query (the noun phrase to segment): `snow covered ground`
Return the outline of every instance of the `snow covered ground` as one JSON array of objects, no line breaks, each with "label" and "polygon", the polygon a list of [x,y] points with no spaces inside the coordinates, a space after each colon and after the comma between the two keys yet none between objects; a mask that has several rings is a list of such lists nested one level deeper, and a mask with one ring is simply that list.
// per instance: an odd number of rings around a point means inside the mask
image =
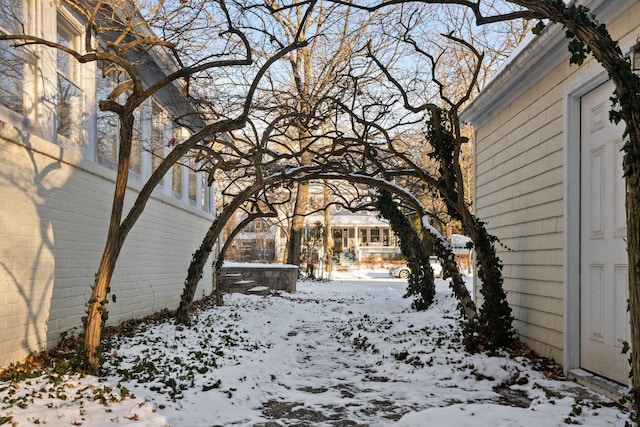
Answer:
[{"label": "snow covered ground", "polygon": [[389,278],[385,272],[363,270],[347,273],[335,273],[331,282],[299,282],[297,293],[265,296],[226,295],[224,307],[212,307],[199,311],[191,327],[176,326],[170,321],[158,321],[134,332],[126,330],[112,345],[105,363],[106,373],[102,378],[59,375],[53,372],[34,379],[0,383],[0,425],[97,426],[335,426],[499,426],[562,426],[570,423],[591,426],[623,426],[629,417],[606,399],[572,382],[548,379],[525,359],[466,354],[459,341],[456,306],[445,281],[438,280],[437,302],[428,312],[412,312],[409,299],[402,298],[407,280]]}]

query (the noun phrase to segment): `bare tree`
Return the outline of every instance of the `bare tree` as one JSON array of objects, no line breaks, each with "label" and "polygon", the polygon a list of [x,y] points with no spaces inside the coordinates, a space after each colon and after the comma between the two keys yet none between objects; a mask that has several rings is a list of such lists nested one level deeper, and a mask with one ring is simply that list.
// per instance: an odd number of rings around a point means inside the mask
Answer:
[{"label": "bare tree", "polygon": [[[370,58],[386,76],[397,96],[390,94],[382,95],[377,91],[365,98],[365,91],[356,86],[353,97],[359,100],[348,104],[334,99],[337,109],[346,114],[351,122],[350,138],[343,137],[335,142],[333,155],[341,155],[343,165],[350,158],[349,170],[372,176],[378,175],[387,179],[402,177],[406,186],[406,177],[411,176],[438,193],[447,206],[449,215],[460,221],[466,234],[473,240],[477,255],[484,303],[479,313],[476,333],[468,336],[479,336],[477,345],[486,348],[508,347],[512,343],[513,335],[511,311],[502,288],[501,262],[496,255],[494,244],[495,238],[488,233],[482,222],[473,215],[465,194],[464,180],[459,160],[461,150],[468,140],[462,134],[457,113],[475,90],[477,77],[482,69],[482,54],[467,42],[452,35],[444,36],[469,50],[477,59],[466,91],[456,98],[447,97],[444,83],[437,78],[438,58],[423,50],[407,33],[402,38],[414,47],[418,53],[426,58],[431,73],[430,80],[440,98],[440,105],[428,101],[415,105],[410,99],[411,93],[377,57],[372,48],[368,50]],[[400,138],[391,137],[391,132],[399,132],[404,128],[413,127],[424,122],[422,143],[418,146],[409,145]],[[426,151],[433,164],[427,169],[421,162],[418,153]],[[406,117],[396,120],[400,105],[407,111]]]},{"label": "bare tree", "polygon": [[[92,289],[83,335],[83,351],[86,370],[97,372],[100,362],[98,349],[103,325],[107,315],[107,293],[116,262],[128,234],[141,214],[153,190],[171,167],[199,144],[206,144],[220,134],[244,126],[251,107],[251,102],[259,80],[273,63],[304,43],[296,40],[292,45],[285,46],[264,62],[260,69],[254,69],[254,84],[228,111],[229,115],[203,116],[194,110],[184,93],[189,94],[191,79],[202,79],[213,70],[233,70],[254,65],[254,59],[249,40],[246,35],[235,27],[229,10],[223,1],[189,5],[179,2],[170,9],[168,5],[161,9],[148,9],[146,18],[127,1],[100,1],[88,3],[69,0],[65,3],[73,12],[82,17],[85,23],[84,45],[79,51],[59,42],[43,39],[33,34],[0,34],[0,40],[11,40],[16,47],[36,44],[46,46],[68,54],[80,63],[100,62],[105,73],[116,73],[120,82],[100,103],[100,110],[116,114],[119,124],[117,174],[107,239]],[[191,129],[190,136],[181,141],[156,141],[160,146],[169,145],[173,147],[169,154],[154,161],[155,169],[124,218],[124,199],[132,160],[131,153],[135,138],[134,127],[137,111],[145,100],[155,96],[161,96],[179,103],[176,110],[194,113],[179,118],[177,125]],[[208,38],[206,50],[191,49],[180,44],[193,41],[193,32],[201,34],[216,34],[218,38]],[[155,61],[156,57],[164,58],[164,72]]]},{"label": "bare tree", "polygon": [[[222,171],[225,175],[222,193],[223,200],[229,200],[219,211],[218,216],[208,229],[199,248],[195,252],[186,277],[183,292],[176,316],[178,322],[186,324],[190,322],[191,305],[206,262],[224,226],[243,205],[263,194],[264,200],[268,200],[265,190],[281,186],[291,187],[297,178],[304,175],[305,168],[299,166],[300,151],[282,151],[278,149],[277,139],[293,122],[299,120],[297,112],[277,116],[270,122],[263,122],[260,128],[251,120],[249,130],[234,138],[224,150],[213,148],[207,152],[211,156],[212,174]],[[215,267],[217,276],[222,265],[223,257],[219,257]],[[278,212],[277,203],[270,203],[269,212]],[[271,145],[275,138],[276,148]],[[262,70],[266,72],[268,65]]]},{"label": "bare tree", "polygon": [[331,195],[330,188],[325,181],[323,185],[324,217],[324,237],[323,242],[326,261],[325,262],[325,272],[330,274],[333,269],[333,248],[334,244],[333,233],[331,226],[331,219],[330,210],[332,205],[331,202]]},{"label": "bare tree", "polygon": [[[304,36],[311,40],[306,48],[297,50],[288,57],[288,67],[284,71],[284,86],[282,85],[283,75],[272,75],[273,101],[270,108],[281,113],[291,111],[300,113],[299,120],[292,124],[285,136],[287,144],[294,145],[301,153],[298,160],[301,165],[311,165],[313,146],[326,143],[314,135],[320,127],[316,120],[310,121],[310,117],[320,117],[322,112],[318,111],[319,101],[330,93],[338,97],[346,82],[339,80],[350,60],[354,57],[366,34],[367,28],[378,19],[378,14],[364,14],[351,8],[320,1],[315,12],[302,27],[300,21],[301,16],[298,6],[285,5],[272,7],[272,12],[281,32],[276,39],[279,44],[289,44],[295,28],[302,28]],[[308,209],[309,188],[307,183],[302,182],[297,185],[293,216],[288,233],[287,262],[291,264],[300,264],[301,236],[305,215]]]},{"label": "bare tree", "polygon": [[[456,263],[452,249],[442,235],[434,228],[429,225],[426,219],[429,214],[412,192],[394,183],[392,177],[385,177],[380,174],[362,170],[353,164],[348,164],[338,159],[331,162],[325,161],[322,165],[318,165],[315,170],[310,169],[305,172],[305,179],[322,179],[328,181],[346,181],[353,185],[359,184],[395,195],[400,200],[402,204],[415,213],[421,218],[420,226],[421,232],[433,241],[437,252],[443,261],[444,274],[451,279],[450,286],[459,303],[461,313],[467,321],[467,325],[472,329],[477,319],[476,307],[467,289],[463,278]],[[358,210],[364,207],[352,205],[349,209]],[[357,153],[360,147],[354,149],[353,154]],[[370,202],[366,202],[371,207],[375,206]]]},{"label": "bare tree", "polygon": [[633,378],[632,383],[632,393],[637,416],[640,421],[640,153],[640,90],[640,77],[632,72],[628,56],[623,53],[618,43],[609,33],[606,26],[600,23],[591,15],[586,7],[572,2],[567,3],[554,0],[506,0],[500,3],[502,7],[488,10],[483,2],[460,0],[406,0],[383,2],[372,4],[356,4],[339,0],[334,1],[339,4],[348,4],[353,7],[374,12],[401,4],[457,5],[467,8],[473,13],[476,25],[496,25],[521,19],[540,20],[535,32],[540,32],[544,28],[543,19],[561,25],[567,30],[568,46],[571,53],[571,62],[580,65],[588,55],[592,55],[605,69],[615,86],[614,100],[614,109],[609,116],[615,122],[624,122],[627,141],[624,146],[623,168],[626,184],[627,243],[629,274],[629,302],[631,317],[632,350],[631,355]]}]

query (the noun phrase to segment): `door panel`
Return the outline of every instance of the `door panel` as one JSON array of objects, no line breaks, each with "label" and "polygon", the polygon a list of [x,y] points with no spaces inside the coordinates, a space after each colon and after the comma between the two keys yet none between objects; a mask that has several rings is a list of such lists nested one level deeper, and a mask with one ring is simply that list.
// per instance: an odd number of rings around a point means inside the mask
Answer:
[{"label": "door panel", "polygon": [[613,90],[612,84],[607,83],[586,94],[581,100],[581,291],[581,328],[580,363],[582,368],[623,383],[628,383],[629,364],[621,351],[624,342],[629,340],[629,317],[627,311],[628,286],[626,245],[624,239],[626,235],[626,223],[624,205],[625,188],[622,173],[622,156],[621,152],[623,127],[611,124],[608,119],[608,113],[611,105],[609,99]]}]

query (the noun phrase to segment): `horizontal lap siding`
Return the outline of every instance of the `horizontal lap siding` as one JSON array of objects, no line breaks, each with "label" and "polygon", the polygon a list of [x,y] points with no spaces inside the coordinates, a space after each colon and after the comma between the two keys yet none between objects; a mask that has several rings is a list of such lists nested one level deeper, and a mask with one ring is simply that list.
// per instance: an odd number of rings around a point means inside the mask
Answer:
[{"label": "horizontal lap siding", "polygon": [[[475,154],[475,207],[478,217],[487,223],[488,230],[502,240],[497,250],[504,264],[505,286],[515,319],[515,325],[524,341],[535,350],[562,362],[564,293],[563,280],[564,241],[563,234],[564,213],[563,160],[564,95],[570,78],[574,82],[582,81],[580,74],[593,65],[594,61],[590,56],[582,67],[570,66],[567,61],[555,70],[546,70],[542,80],[514,99],[490,99],[494,115],[486,122],[476,129]],[[634,44],[637,37],[640,20],[640,3],[625,12],[608,27],[613,37],[628,47]]]},{"label": "horizontal lap siding", "polygon": [[[111,171],[63,152],[51,143],[31,137],[30,143],[35,151],[5,139],[0,139],[0,156],[3,160],[0,179],[0,367],[21,360],[31,352],[48,348],[57,343],[61,333],[81,327],[81,321],[106,238],[115,174]],[[159,195],[150,200],[144,213],[129,235],[119,259],[111,286],[112,293],[117,299],[108,303],[109,323],[113,324],[128,319],[152,313],[162,308],[177,308],[189,262],[210,223],[210,217],[165,196]],[[197,294],[198,298],[211,291],[211,270],[208,266]],[[129,207],[137,193],[131,189],[126,199]]]},{"label": "horizontal lap siding", "polygon": [[504,284],[515,319],[515,326],[523,340],[535,350],[558,361],[562,360],[563,296],[563,239],[562,232],[563,214],[562,87],[566,68],[561,67],[514,102],[506,106],[476,133],[476,189],[476,213],[487,225],[489,231],[500,239],[498,254],[503,262]]}]

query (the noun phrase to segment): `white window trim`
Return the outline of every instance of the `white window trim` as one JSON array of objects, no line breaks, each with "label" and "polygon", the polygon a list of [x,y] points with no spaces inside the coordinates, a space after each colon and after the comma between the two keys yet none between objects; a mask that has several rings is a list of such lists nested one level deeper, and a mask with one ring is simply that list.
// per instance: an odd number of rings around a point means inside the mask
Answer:
[{"label": "white window trim", "polygon": [[[39,83],[38,74],[42,72],[41,67],[39,50],[42,48],[38,45],[27,45],[20,48],[17,52],[21,50],[26,51],[31,57],[31,61],[25,60],[24,66],[23,87],[22,93],[23,103],[22,107],[27,110],[26,114],[21,113],[4,106],[0,106],[0,111],[3,111],[3,116],[8,116],[12,122],[14,121],[12,117],[13,116],[22,120],[26,118],[30,128],[35,126],[36,120],[38,116],[39,104],[38,99],[42,91]],[[36,5],[38,3],[33,0],[22,0],[23,18],[26,24],[26,33],[38,34],[41,30],[40,20],[38,19],[41,15],[37,10]],[[0,30],[6,34],[11,34],[8,29],[1,28]],[[27,93],[31,93],[31,99],[26,101]],[[9,46],[9,42],[4,41],[5,46]],[[32,86],[29,91],[25,90],[28,86]],[[35,70],[29,70],[31,64]]]},{"label": "white window trim", "polygon": [[[87,106],[92,105],[90,102],[94,97],[90,95],[95,87],[95,83],[90,83],[95,80],[88,77],[93,73],[88,72],[88,64],[81,64],[72,59],[76,66],[79,74],[76,81],[71,83],[78,86],[82,93],[82,99],[79,113],[87,118],[91,115],[91,111]],[[53,133],[55,143],[62,146],[74,147],[79,145],[81,148],[81,155],[85,158],[93,159],[93,154],[91,136],[86,125],[81,127],[79,141],[73,141],[63,135],[60,135],[57,130],[57,103],[54,112],[55,119]],[[62,19],[64,27],[73,33],[76,45],[74,48],[82,52],[84,44],[84,30],[81,24],[63,7],[58,7],[56,15],[55,36],[57,38],[60,22]],[[55,75],[55,84],[57,92],[57,79],[59,74],[56,63],[54,61]],[[83,123],[87,123],[87,120],[79,120]],[[59,52],[55,52],[54,57],[55,58]]]},{"label": "white window trim", "polygon": [[[153,164],[154,158],[153,149],[156,142],[153,137],[154,113],[154,105],[161,110],[164,116],[163,131],[162,139],[166,138],[168,130],[168,121],[169,114],[167,110],[161,102],[154,98],[151,98],[149,104],[149,127],[147,136],[149,142],[145,150],[143,143],[143,151],[147,152],[148,156],[148,175],[146,175],[147,180],[154,171]],[[170,194],[172,188],[170,179],[172,168],[161,179],[158,184],[158,190],[166,194]],[[161,140],[163,157],[167,155],[167,148]],[[143,133],[143,142],[144,142],[145,137]]]}]

